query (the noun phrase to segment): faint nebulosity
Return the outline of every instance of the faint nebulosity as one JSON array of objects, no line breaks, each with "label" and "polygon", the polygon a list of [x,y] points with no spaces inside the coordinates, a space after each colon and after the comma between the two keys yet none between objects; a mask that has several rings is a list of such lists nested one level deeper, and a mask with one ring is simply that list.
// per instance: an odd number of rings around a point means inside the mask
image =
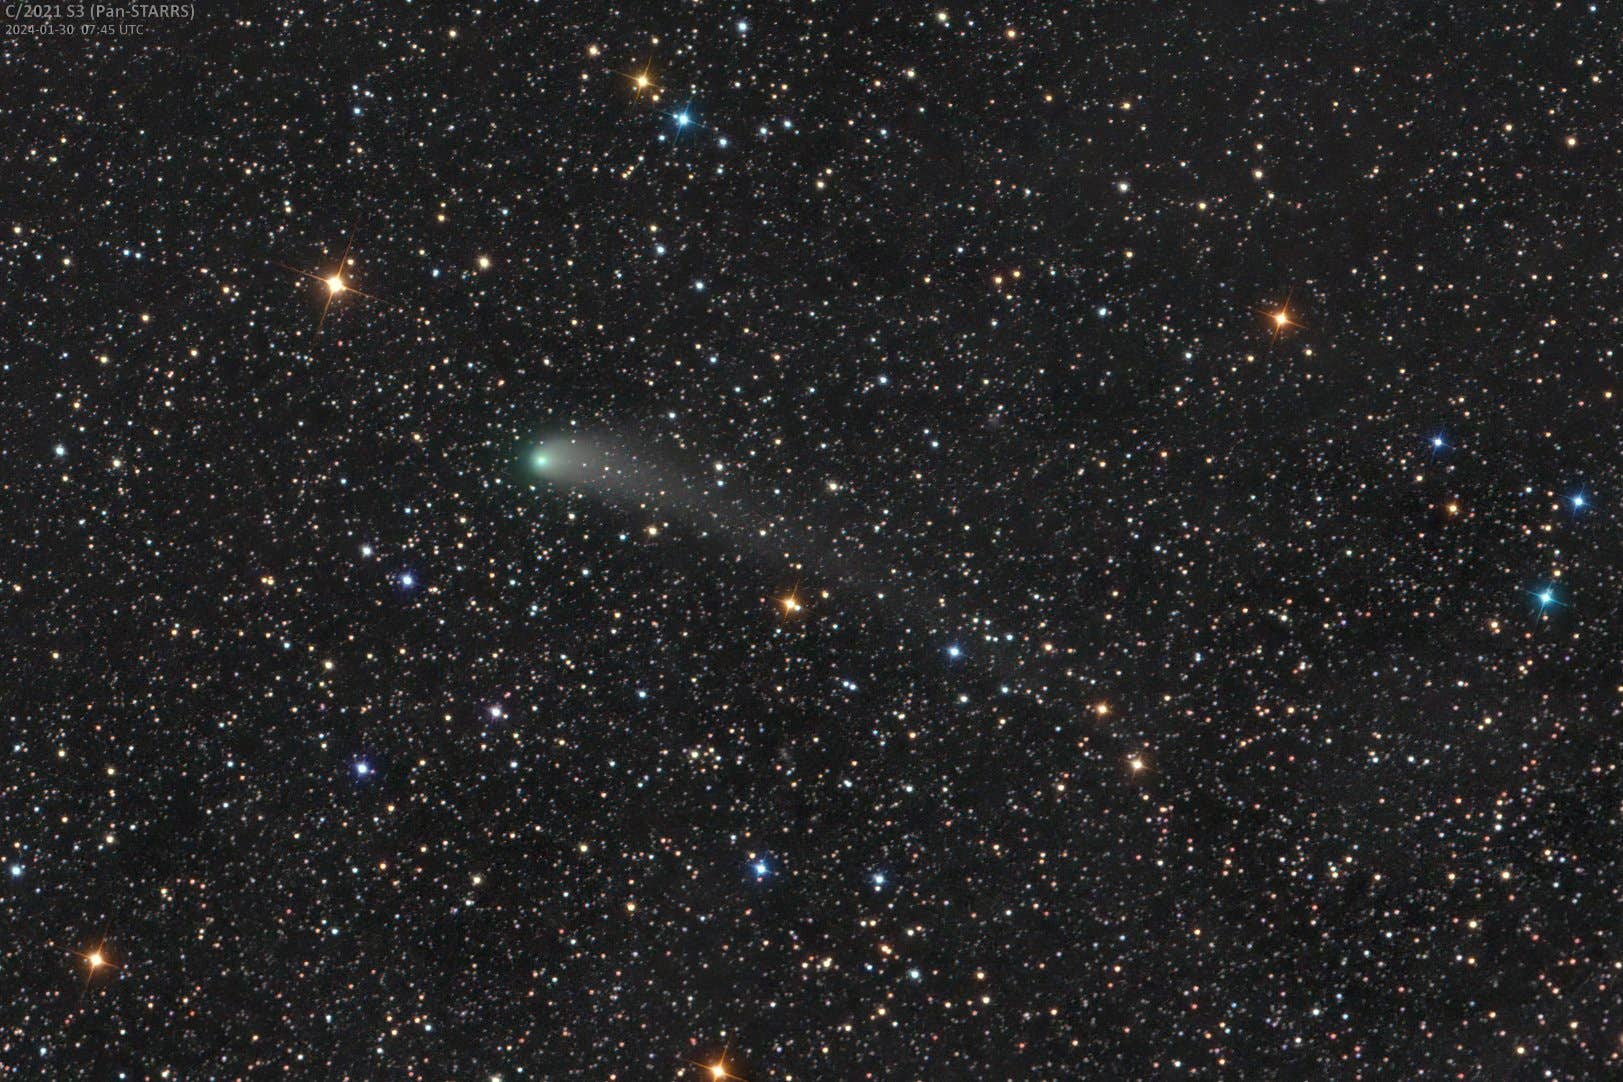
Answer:
[{"label": "faint nebulosity", "polygon": [[1623,571],[1620,566],[1618,14],[1605,5],[1175,4],[390,4],[128,9],[103,27],[54,10],[6,12],[0,367],[0,719],[0,1077],[93,1080],[550,1080],[1589,1079],[1623,1074]]}]

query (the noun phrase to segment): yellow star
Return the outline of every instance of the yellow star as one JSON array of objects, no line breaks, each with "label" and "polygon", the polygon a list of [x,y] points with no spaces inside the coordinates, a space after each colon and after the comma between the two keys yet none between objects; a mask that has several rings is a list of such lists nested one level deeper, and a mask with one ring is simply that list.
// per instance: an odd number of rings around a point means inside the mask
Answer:
[{"label": "yellow star", "polygon": [[645,62],[642,71],[633,73],[622,72],[618,73],[630,81],[635,90],[634,100],[640,101],[643,94],[648,91],[657,99],[661,88],[656,84],[651,74],[652,59]]}]

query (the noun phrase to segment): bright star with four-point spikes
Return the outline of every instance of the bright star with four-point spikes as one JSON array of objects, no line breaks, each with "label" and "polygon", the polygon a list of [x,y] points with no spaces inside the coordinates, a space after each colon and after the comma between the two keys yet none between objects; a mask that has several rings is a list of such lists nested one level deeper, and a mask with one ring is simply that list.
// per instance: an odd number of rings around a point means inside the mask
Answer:
[{"label": "bright star with four-point spikes", "polygon": [[1545,614],[1550,607],[1565,607],[1565,603],[1560,600],[1553,584],[1548,584],[1538,589],[1529,592],[1536,607],[1537,614],[1542,618]]},{"label": "bright star with four-point spikes", "polygon": [[353,229],[335,269],[324,274],[283,263],[279,265],[301,276],[321,283],[327,292],[317,324],[317,332],[321,329],[332,305],[339,296],[349,292],[372,301],[378,298],[354,288],[343,275],[350,262],[350,253],[353,245],[354,233]]}]

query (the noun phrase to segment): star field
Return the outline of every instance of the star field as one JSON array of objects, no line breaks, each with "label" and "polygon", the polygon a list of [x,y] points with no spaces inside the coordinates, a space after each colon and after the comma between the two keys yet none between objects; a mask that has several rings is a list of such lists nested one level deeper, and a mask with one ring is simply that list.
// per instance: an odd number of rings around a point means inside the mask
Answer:
[{"label": "star field", "polygon": [[843,7],[836,4],[380,5],[125,17],[151,32],[49,36],[7,16],[0,370],[0,621],[6,766],[0,777],[0,1077],[52,1079],[697,1079],[1604,1078],[1623,1072],[1623,591],[1619,531],[1617,18],[1603,6],[1408,8],[1348,3]]}]

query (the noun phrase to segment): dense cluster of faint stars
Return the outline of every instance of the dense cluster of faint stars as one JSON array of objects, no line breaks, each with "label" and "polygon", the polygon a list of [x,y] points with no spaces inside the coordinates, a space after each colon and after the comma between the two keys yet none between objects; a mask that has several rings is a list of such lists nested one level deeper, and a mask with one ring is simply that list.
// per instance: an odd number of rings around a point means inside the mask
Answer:
[{"label": "dense cluster of faint stars", "polygon": [[1007,21],[949,8],[864,15],[696,7],[644,17],[570,4],[555,13],[364,11],[189,21],[160,40],[28,41],[4,61],[24,91],[4,161],[17,197],[0,251],[14,322],[6,444],[15,521],[0,581],[13,621],[0,911],[10,943],[0,1063],[35,1078],[765,1079],[1604,1076],[1623,1070],[1621,571],[1609,554],[1619,470],[1610,188],[1613,16],[1588,5],[1525,19],[1278,5],[1239,21],[1186,4],[1147,14],[1034,7]]}]

